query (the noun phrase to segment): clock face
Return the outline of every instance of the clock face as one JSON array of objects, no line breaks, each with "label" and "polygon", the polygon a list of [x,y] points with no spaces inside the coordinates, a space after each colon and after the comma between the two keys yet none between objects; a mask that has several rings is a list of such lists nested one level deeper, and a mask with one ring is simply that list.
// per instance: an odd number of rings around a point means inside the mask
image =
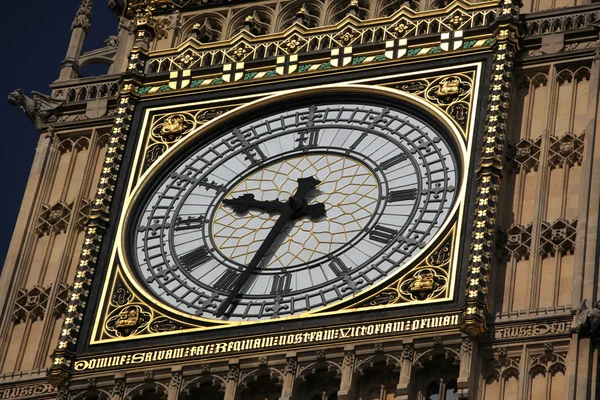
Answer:
[{"label": "clock face", "polygon": [[450,140],[430,124],[400,109],[347,102],[298,107],[264,117],[213,137],[192,154],[173,163],[136,207],[140,210],[130,221],[128,237],[132,239],[131,258],[141,280],[160,301],[183,312],[211,319],[252,320],[284,317],[315,310],[351,297],[402,270],[438,232],[449,216],[459,187],[460,168]]}]

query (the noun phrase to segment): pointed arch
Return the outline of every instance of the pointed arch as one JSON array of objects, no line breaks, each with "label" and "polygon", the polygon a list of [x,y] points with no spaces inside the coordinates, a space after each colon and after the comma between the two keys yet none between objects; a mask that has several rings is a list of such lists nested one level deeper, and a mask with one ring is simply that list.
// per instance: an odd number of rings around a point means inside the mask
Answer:
[{"label": "pointed arch", "polygon": [[301,10],[304,17],[303,25],[310,29],[320,25],[321,17],[324,11],[324,5],[322,1],[318,0],[309,0],[307,1],[297,1],[291,2],[284,6],[280,12],[279,12],[274,24],[275,32],[280,32],[294,24],[297,20],[299,11]]},{"label": "pointed arch", "polygon": [[274,10],[267,6],[253,6],[238,10],[237,14],[232,18],[227,27],[226,34],[224,38],[228,39],[236,35],[243,29],[248,17],[252,17],[249,32],[256,36],[263,35],[273,32],[272,25],[274,21]]},{"label": "pointed arch", "polygon": [[188,39],[192,34],[192,30],[197,30],[199,34],[198,40],[203,43],[217,42],[224,39],[223,31],[226,25],[226,18],[221,14],[214,12],[206,12],[198,15],[185,22],[181,30],[179,43],[181,43]]}]

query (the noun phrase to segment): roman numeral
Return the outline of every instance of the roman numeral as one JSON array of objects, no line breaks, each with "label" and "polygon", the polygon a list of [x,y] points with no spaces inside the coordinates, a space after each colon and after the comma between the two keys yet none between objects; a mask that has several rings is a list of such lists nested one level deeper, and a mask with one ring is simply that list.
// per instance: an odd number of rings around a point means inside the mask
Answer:
[{"label": "roman numeral", "polygon": [[202,246],[187,253],[181,256],[179,259],[181,265],[186,271],[190,272],[194,269],[202,265],[207,262],[212,258],[206,246]]},{"label": "roman numeral", "polygon": [[340,258],[336,257],[334,258],[333,258],[329,264],[330,269],[334,272],[335,275],[340,276],[344,275],[344,274],[350,270]]},{"label": "roman numeral", "polygon": [[232,270],[228,269],[215,283],[213,286],[215,289],[223,291],[228,291],[232,290],[236,283],[239,277],[240,273],[236,272]]},{"label": "roman numeral", "polygon": [[369,237],[372,240],[382,243],[387,244],[394,238],[398,231],[380,225],[376,225],[372,230]]},{"label": "roman numeral", "polygon": [[298,132],[299,138],[296,140],[298,144],[296,148],[299,149],[317,147],[319,138],[319,128],[310,128],[308,129],[304,129]]},{"label": "roman numeral", "polygon": [[215,182],[214,180],[209,182],[208,178],[205,178],[199,181],[199,185],[204,187],[207,189],[212,189],[216,191],[216,192],[220,192],[223,188],[223,185]]},{"label": "roman numeral", "polygon": [[235,129],[232,131],[235,135],[237,141],[242,145],[244,155],[245,155],[247,160],[253,165],[258,165],[267,158],[263,151],[256,145],[249,142],[239,129]]},{"label": "roman numeral", "polygon": [[181,217],[177,217],[174,230],[177,231],[191,230],[202,229],[204,221],[204,216],[194,217],[190,216],[185,219]]},{"label": "roman numeral", "polygon": [[282,274],[273,276],[273,282],[271,292],[272,295],[281,294],[286,293],[290,291],[291,287],[292,273],[286,273]]},{"label": "roman numeral", "polygon": [[400,154],[393,157],[392,158],[381,163],[379,167],[381,170],[385,170],[390,168],[408,159],[408,156],[405,154]]},{"label": "roman numeral", "polygon": [[402,190],[392,191],[388,193],[387,199],[390,203],[402,201],[415,200],[417,196],[417,190],[415,189],[404,189],[406,190]]}]

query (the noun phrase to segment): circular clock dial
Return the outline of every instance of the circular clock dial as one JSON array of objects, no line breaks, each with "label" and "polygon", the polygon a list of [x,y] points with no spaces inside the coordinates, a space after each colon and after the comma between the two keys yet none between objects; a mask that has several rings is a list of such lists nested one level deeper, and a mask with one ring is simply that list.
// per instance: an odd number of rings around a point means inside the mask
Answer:
[{"label": "circular clock dial", "polygon": [[165,303],[184,312],[210,318],[233,320],[251,320],[283,317],[318,309],[353,296],[403,269],[439,231],[453,206],[459,181],[459,165],[449,140],[429,124],[403,110],[370,105],[330,103],[296,108],[259,119],[215,137],[192,155],[175,163],[140,207],[130,235],[134,242],[132,257],[138,273],[150,290]]}]

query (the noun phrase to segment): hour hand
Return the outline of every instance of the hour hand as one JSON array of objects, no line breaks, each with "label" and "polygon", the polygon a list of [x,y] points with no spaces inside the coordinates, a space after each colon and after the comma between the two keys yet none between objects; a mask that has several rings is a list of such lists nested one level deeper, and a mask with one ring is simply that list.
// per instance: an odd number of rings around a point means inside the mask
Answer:
[{"label": "hour hand", "polygon": [[279,200],[267,201],[256,200],[254,194],[246,194],[234,199],[227,199],[223,200],[223,204],[232,208],[234,212],[239,213],[244,213],[251,209],[258,209],[264,211],[268,213],[277,212],[282,212],[287,206],[287,204],[280,201]]}]

